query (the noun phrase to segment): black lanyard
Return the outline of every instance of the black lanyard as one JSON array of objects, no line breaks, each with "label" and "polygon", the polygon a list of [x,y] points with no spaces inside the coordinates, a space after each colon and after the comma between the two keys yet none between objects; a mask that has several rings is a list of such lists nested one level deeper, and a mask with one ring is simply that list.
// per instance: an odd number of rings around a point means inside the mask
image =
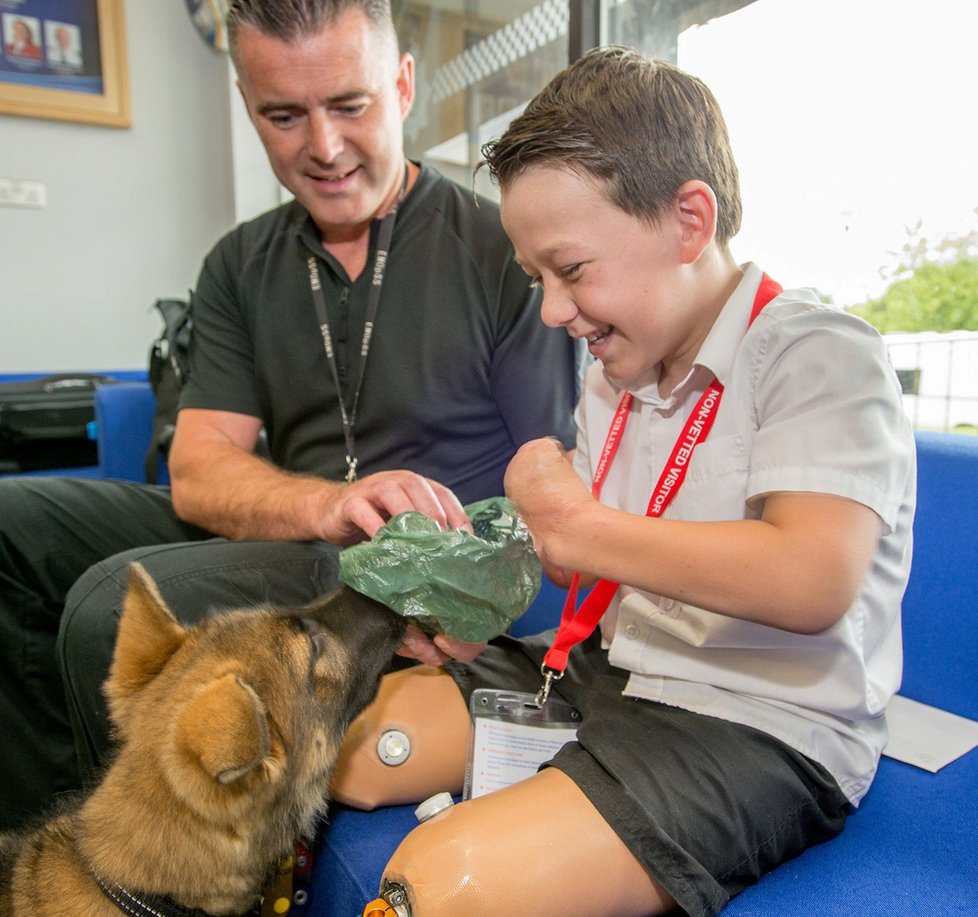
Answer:
[{"label": "black lanyard", "polygon": [[351,483],[357,479],[357,461],[355,447],[354,428],[361,389],[384,277],[398,207],[405,193],[408,177],[408,170],[406,165],[404,177],[396,203],[385,215],[380,222],[371,286],[368,295],[367,309],[360,351],[360,357],[351,404],[347,406],[340,383],[339,375],[321,282],[317,258],[311,255],[307,260],[311,290],[326,354],[338,396],[344,432],[347,468],[346,482]]}]

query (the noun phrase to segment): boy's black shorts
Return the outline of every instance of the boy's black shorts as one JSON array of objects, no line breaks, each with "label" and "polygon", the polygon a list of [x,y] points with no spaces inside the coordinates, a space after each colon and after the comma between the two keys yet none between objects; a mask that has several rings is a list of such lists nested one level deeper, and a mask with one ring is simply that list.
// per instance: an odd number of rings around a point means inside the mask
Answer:
[{"label": "boy's black shorts", "polygon": [[[656,881],[691,915],[715,915],[729,899],[764,874],[810,846],[835,836],[844,826],[850,805],[832,777],[824,768],[769,735],[753,728],[658,703],[621,696],[629,673],[610,665],[597,634],[572,652],[567,671],[552,691],[582,713],[577,741],[569,743],[548,763],[570,776]],[[540,665],[553,636],[552,632],[528,639],[498,638],[473,663],[449,663],[446,667],[467,699],[478,687],[536,692],[541,684]]]}]

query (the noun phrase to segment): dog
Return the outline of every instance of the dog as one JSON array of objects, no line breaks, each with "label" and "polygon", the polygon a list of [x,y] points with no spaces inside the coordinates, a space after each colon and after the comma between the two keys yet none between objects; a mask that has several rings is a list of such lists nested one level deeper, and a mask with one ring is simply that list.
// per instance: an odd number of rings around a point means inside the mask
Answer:
[{"label": "dog", "polygon": [[238,610],[210,617],[189,629],[180,624],[142,566],[132,566],[110,673],[104,686],[118,749],[98,785],[73,810],[57,816],[32,833],[0,837],[0,917],[118,917],[119,912],[136,915],[240,915],[253,911],[278,867],[326,809],[328,784],[341,742],[352,719],[369,704],[406,628],[403,618],[378,603],[344,587],[301,608]]}]

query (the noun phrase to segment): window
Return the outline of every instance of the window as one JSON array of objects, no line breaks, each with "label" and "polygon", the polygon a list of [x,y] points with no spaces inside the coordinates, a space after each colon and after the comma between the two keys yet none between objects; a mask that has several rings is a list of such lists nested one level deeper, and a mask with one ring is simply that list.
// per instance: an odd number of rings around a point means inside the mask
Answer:
[{"label": "window", "polygon": [[814,286],[843,307],[881,294],[915,225],[923,237],[935,240],[974,229],[978,192],[978,125],[966,100],[978,80],[978,60],[973,52],[973,37],[978,31],[978,7],[955,0],[932,0],[926,4],[893,3],[888,0],[756,0],[740,10],[683,31],[678,40],[678,65],[702,77],[713,89],[725,113],[741,172],[745,210],[744,227],[734,244],[735,254],[759,261],[785,284]]},{"label": "window", "polygon": [[[915,392],[904,394],[909,414],[919,426],[978,430],[978,280],[978,122],[967,99],[978,82],[978,57],[971,46],[978,31],[978,4],[947,0],[911,4],[877,0],[493,0],[434,0],[393,5],[402,45],[416,55],[419,96],[405,129],[409,156],[426,160],[467,186],[484,142],[498,135],[525,104],[568,60],[573,47],[601,42],[627,44],[672,60],[706,81],[724,109],[741,176],[745,223],[730,245],[737,260],[754,260],[786,286],[812,286],[826,299],[848,309],[882,296],[907,267],[919,269],[922,259],[948,257],[946,240],[957,240],[956,254],[968,253],[976,296],[964,295],[938,336],[921,306],[916,339],[890,338],[895,365],[913,377]],[[477,190],[496,197],[484,171],[476,181]],[[956,277],[948,285],[963,289]]]},{"label": "window", "polygon": [[[568,63],[569,12],[567,0],[439,0],[395,5],[395,20],[403,50],[410,51],[416,59],[417,99],[404,131],[408,156],[426,161],[463,185],[470,186],[483,143],[500,134],[531,97]],[[479,172],[478,189],[495,198],[486,173]]]}]

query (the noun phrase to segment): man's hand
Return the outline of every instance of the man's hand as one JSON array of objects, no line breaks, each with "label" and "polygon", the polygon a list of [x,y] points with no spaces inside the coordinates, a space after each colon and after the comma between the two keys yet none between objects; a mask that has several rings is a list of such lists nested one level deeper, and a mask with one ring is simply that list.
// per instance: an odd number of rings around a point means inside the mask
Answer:
[{"label": "man's hand", "polygon": [[418,511],[434,520],[442,529],[451,528],[472,531],[471,524],[460,502],[451,490],[435,481],[411,472],[398,470],[379,472],[337,489],[327,506],[323,522],[328,541],[345,546],[373,537],[377,530],[395,515],[408,511]]}]

